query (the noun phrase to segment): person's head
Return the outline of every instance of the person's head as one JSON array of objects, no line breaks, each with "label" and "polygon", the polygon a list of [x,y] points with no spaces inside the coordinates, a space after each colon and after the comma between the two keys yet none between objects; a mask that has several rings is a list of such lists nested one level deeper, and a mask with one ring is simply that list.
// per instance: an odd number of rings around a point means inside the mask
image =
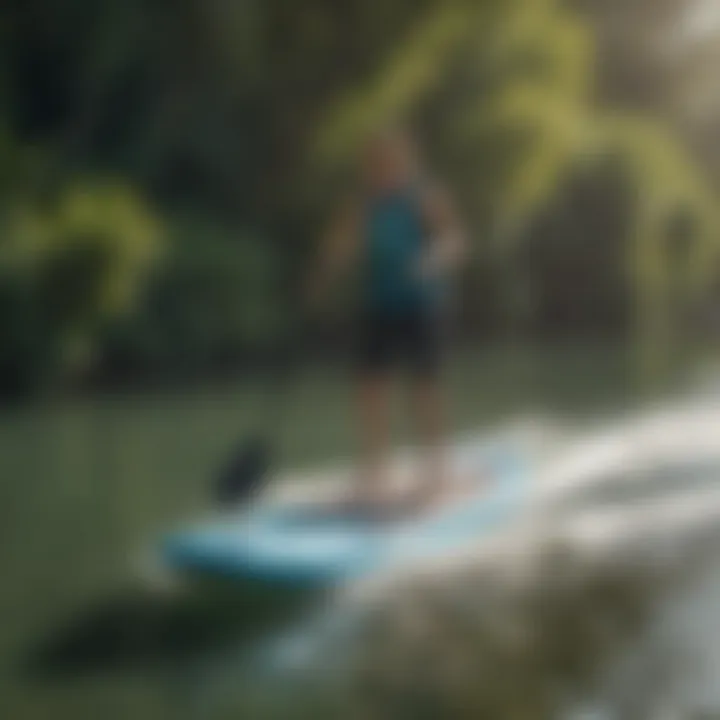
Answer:
[{"label": "person's head", "polygon": [[419,171],[420,159],[418,147],[408,130],[400,126],[386,127],[375,133],[367,140],[363,150],[362,167],[365,183],[370,189],[381,192],[394,190],[403,186],[412,180]]}]

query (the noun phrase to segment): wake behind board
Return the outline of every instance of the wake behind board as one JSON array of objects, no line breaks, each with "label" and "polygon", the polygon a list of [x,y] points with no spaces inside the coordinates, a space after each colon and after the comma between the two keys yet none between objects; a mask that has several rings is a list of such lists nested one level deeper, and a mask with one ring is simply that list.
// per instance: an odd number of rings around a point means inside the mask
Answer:
[{"label": "wake behind board", "polygon": [[162,553],[164,560],[173,570],[240,579],[254,579],[300,586],[324,586],[358,579],[410,562],[434,558],[501,527],[519,513],[525,499],[528,476],[528,458],[522,447],[513,446],[479,446],[475,444],[461,444],[452,449],[454,466],[465,477],[476,478],[477,485],[459,501],[449,502],[447,506],[425,516],[397,521],[375,520],[314,504],[276,501],[258,503],[232,518],[212,521],[171,535],[163,542]]}]

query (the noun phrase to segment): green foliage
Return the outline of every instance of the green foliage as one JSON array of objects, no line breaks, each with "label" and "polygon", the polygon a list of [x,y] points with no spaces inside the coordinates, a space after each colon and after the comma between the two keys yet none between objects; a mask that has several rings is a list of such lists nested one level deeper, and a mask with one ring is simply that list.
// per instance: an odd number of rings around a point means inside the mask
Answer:
[{"label": "green foliage", "polygon": [[[0,97],[9,97],[6,124],[15,134],[0,132],[0,211],[5,234],[0,255],[15,284],[34,288],[28,306],[53,306],[39,324],[52,328],[53,346],[87,346],[96,329],[138,304],[137,318],[115,325],[105,354],[182,360],[193,367],[261,345],[277,331],[277,295],[270,280],[281,258],[292,265],[315,236],[365,135],[383,121],[408,115],[417,125],[434,163],[458,195],[477,253],[465,290],[465,305],[484,308],[483,328],[533,327],[534,296],[562,284],[552,303],[572,303],[573,276],[563,268],[589,273],[584,257],[594,257],[599,274],[582,306],[588,332],[598,317],[616,317],[615,298],[624,297],[637,335],[648,345],[669,345],[687,307],[703,304],[717,271],[715,195],[680,143],[654,119],[611,112],[598,101],[596,41],[606,42],[608,23],[617,22],[616,10],[592,0],[594,26],[561,0],[367,0],[287,2],[283,0],[188,0],[168,5],[116,0],[101,5],[82,0],[56,7],[45,0],[28,0],[0,12],[1,62],[9,83],[0,78]],[[147,292],[141,292],[156,257],[156,222],[126,188],[152,197],[174,229],[166,264],[153,274]],[[594,187],[599,197],[582,220],[568,225],[573,185]],[[627,93],[621,70],[634,62],[634,42],[627,42],[608,61],[618,76],[607,84]],[[70,183],[76,177],[122,176],[121,186]],[[600,251],[604,214],[618,207],[605,253]],[[687,246],[681,267],[672,246]],[[53,62],[36,63],[38,52]],[[594,312],[594,301],[608,312]]]},{"label": "green foliage", "polygon": [[12,194],[6,205],[3,238],[0,247],[0,281],[6,312],[13,320],[13,330],[2,338],[6,365],[16,366],[28,347],[42,348],[44,375],[56,377],[85,366],[93,349],[93,340],[105,322],[132,310],[149,271],[160,255],[162,236],[161,225],[143,201],[122,184],[94,179],[66,186],[51,197],[18,197]]},{"label": "green foliage", "polygon": [[164,264],[157,269],[145,294],[140,311],[111,327],[106,340],[107,362],[112,372],[123,375],[147,372],[164,377],[198,375],[216,368],[223,371],[242,362],[248,355],[260,350],[269,351],[286,332],[287,314],[278,285],[281,266],[275,249],[268,243],[246,234],[236,237],[226,228],[197,220],[185,218],[177,221],[171,232],[174,244]]}]

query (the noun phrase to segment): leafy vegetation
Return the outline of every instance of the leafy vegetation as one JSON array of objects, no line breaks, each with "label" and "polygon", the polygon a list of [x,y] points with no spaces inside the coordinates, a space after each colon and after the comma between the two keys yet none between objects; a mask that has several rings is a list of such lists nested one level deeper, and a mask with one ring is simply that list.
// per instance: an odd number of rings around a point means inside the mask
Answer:
[{"label": "leafy vegetation", "polygon": [[[596,54],[622,45],[607,33],[614,8],[586,2],[593,12],[586,16],[559,0],[430,0],[383,3],[371,0],[287,2],[254,0],[240,4],[187,0],[171,4],[113,0],[99,5],[82,0],[55,6],[44,0],[7,3],[0,15],[4,132],[0,132],[2,219],[3,374],[8,390],[41,386],[47,362],[62,374],[93,346],[100,369],[133,368],[133,375],[169,371],[209,372],[216,362],[239,363],[283,327],[281,297],[270,280],[301,265],[366,133],[382,121],[406,115],[417,126],[435,165],[457,194],[472,231],[476,259],[463,284],[467,330],[474,333],[633,333],[648,357],[659,358],[711,294],[716,273],[717,225],[715,190],[687,150],[684,135],[667,129],[659,113],[630,116],[613,103],[612,87],[624,99],[622,75],[597,77]],[[626,43],[622,63],[648,59]],[[647,30],[662,36],[665,12]],[[648,82],[647,95],[658,96],[660,87]]]}]

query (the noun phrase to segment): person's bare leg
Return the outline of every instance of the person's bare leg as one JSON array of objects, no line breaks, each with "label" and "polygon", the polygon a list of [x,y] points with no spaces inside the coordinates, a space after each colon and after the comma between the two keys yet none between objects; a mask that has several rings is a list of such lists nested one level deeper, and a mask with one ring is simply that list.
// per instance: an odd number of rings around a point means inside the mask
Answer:
[{"label": "person's bare leg", "polygon": [[446,442],[445,411],[440,381],[432,377],[415,379],[412,389],[412,407],[422,449],[420,460],[421,464],[419,479],[420,484],[416,495],[421,505],[432,505],[443,498],[447,492],[451,482],[446,455]]},{"label": "person's bare leg", "polygon": [[356,493],[361,502],[377,507],[385,504],[388,494],[388,466],[390,443],[390,419],[389,415],[390,379],[384,375],[374,375],[362,379],[360,383],[358,403],[359,409],[360,433],[362,445],[362,463],[360,483]]}]

